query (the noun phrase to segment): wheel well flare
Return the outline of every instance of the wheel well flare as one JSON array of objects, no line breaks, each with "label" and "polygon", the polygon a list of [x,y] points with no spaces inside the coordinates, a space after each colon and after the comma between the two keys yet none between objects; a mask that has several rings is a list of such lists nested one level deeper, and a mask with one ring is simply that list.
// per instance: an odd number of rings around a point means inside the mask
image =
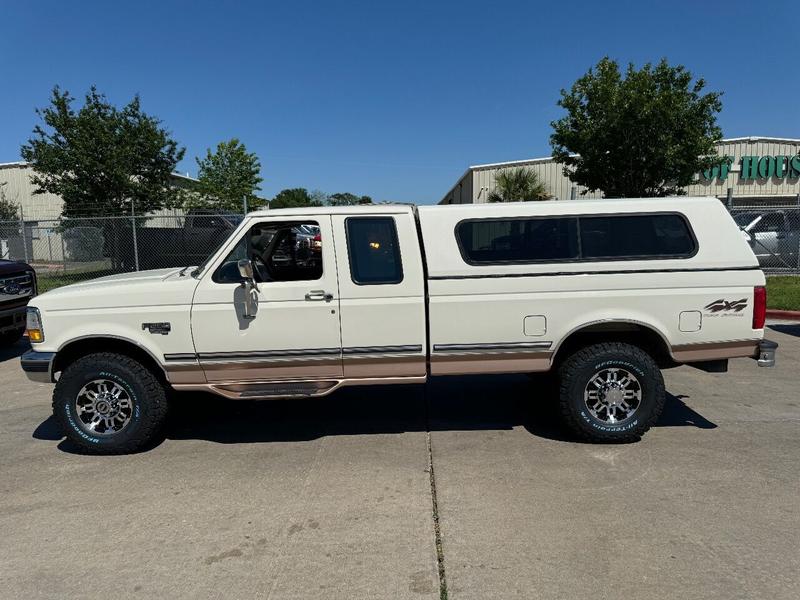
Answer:
[{"label": "wheel well flare", "polygon": [[585,325],[571,332],[557,347],[553,359],[553,364],[558,364],[585,346],[603,342],[623,342],[639,347],[652,356],[660,366],[667,366],[673,362],[668,344],[662,334],[652,327],[640,323],[623,321],[605,321]]},{"label": "wheel well flare", "polygon": [[94,353],[109,352],[127,356],[139,362],[157,376],[166,379],[166,375],[163,367],[150,352],[131,341],[121,338],[101,336],[83,338],[72,341],[60,349],[56,355],[53,367],[53,374],[61,371],[80,358]]}]

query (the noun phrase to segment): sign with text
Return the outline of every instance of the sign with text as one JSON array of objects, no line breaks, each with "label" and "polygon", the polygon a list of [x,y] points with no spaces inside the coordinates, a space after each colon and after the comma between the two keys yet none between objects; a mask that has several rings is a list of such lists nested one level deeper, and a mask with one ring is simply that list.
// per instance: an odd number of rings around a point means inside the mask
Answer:
[{"label": "sign with text", "polygon": [[[800,179],[800,155],[766,155],[762,156],[754,155],[742,156],[738,164],[739,181],[746,182],[775,178],[776,179]],[[702,172],[700,180],[709,181],[716,180],[725,181],[730,173],[737,171],[732,167],[735,163],[734,157],[724,155],[718,164]]]}]

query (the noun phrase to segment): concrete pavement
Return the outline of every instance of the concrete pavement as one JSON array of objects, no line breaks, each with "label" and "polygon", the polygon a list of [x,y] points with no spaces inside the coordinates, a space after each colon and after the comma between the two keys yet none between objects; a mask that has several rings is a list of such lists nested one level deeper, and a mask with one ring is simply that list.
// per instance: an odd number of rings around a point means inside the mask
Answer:
[{"label": "concrete pavement", "polygon": [[[800,598],[800,382],[800,325],[785,325],[767,335],[781,344],[778,366],[773,370],[760,369],[749,359],[732,360],[728,374],[708,374],[686,366],[665,373],[669,397],[662,421],[638,443],[627,445],[589,445],[565,441],[556,428],[547,427],[550,413],[533,425],[519,400],[531,384],[523,378],[474,381],[470,388],[440,385],[431,397],[449,398],[434,404],[432,448],[449,596],[457,599],[522,598],[756,598]],[[457,404],[470,414],[470,422],[495,422],[495,428],[450,428],[450,415]]]},{"label": "concrete pavement", "polygon": [[371,389],[366,396],[341,394],[332,402],[237,404],[194,398],[180,404],[169,438],[151,451],[133,456],[96,457],[74,454],[48,418],[50,386],[31,384],[21,378],[17,359],[0,363],[0,384],[3,390],[0,411],[0,598],[33,598],[439,598],[434,542],[423,399],[419,390],[387,396],[383,390]]},{"label": "concrete pavement", "polygon": [[428,445],[430,431],[443,556],[449,598],[799,598],[800,522],[798,518],[800,397],[796,367],[800,358],[800,326],[786,325],[768,335],[781,344],[776,370],[759,370],[752,360],[732,361],[729,374],[709,374],[685,367],[666,372],[669,397],[663,419],[640,443],[621,446],[579,444],[564,438],[547,403],[548,379],[510,376],[438,379],[430,387],[354,388],[314,401],[239,403],[197,396],[181,398],[163,444],[136,456],[92,457],[75,454],[48,418],[50,386],[28,383],[15,359],[23,345],[0,354],[0,597],[232,598],[437,598],[440,594],[433,524]]}]

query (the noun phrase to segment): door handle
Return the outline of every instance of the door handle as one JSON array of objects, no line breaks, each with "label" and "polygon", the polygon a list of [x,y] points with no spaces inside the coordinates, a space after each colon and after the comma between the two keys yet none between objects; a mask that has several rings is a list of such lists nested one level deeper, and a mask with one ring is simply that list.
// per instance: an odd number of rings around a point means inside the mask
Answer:
[{"label": "door handle", "polygon": [[333,295],[322,290],[313,290],[305,294],[305,300],[310,301],[321,301],[323,300],[327,302],[331,301],[333,299]]}]

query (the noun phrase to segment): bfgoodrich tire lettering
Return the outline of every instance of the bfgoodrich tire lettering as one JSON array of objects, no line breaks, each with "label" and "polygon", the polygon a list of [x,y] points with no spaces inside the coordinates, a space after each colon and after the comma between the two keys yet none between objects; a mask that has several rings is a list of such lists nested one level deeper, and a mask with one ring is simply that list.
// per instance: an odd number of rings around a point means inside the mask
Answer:
[{"label": "bfgoodrich tire lettering", "polygon": [[[168,406],[164,386],[152,372],[130,357],[112,353],[97,353],[80,358],[64,370],[56,385],[53,395],[53,411],[67,438],[90,454],[120,454],[134,452],[143,448],[156,438],[165,420]],[[82,409],[77,406],[85,401],[85,391],[88,387],[94,394],[99,389],[108,389],[125,399],[125,409],[120,412],[117,420],[106,418],[96,431],[82,419]],[[97,381],[108,383],[98,388]],[[83,400],[78,399],[84,393]]]},{"label": "bfgoodrich tire lettering", "polygon": [[560,385],[559,403],[561,416],[566,426],[581,439],[600,442],[628,442],[638,440],[659,418],[663,408],[665,395],[663,377],[655,361],[643,350],[630,344],[611,342],[585,347],[568,358],[559,369]]}]

